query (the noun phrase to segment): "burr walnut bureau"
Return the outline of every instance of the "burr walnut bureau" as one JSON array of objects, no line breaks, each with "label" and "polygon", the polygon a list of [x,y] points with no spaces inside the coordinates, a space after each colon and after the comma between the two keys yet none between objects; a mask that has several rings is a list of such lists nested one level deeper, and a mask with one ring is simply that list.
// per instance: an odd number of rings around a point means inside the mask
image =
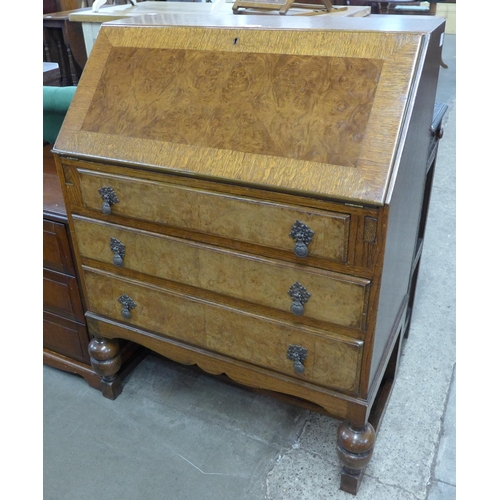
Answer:
[{"label": "burr walnut bureau", "polygon": [[342,463],[341,488],[355,494],[372,454],[375,438],[393,383],[406,323],[410,284],[426,190],[428,155],[433,139],[432,125],[444,27],[442,18],[383,16],[360,18],[257,16],[184,17],[174,15],[124,21],[103,24],[54,148],[85,302],[87,324],[93,338],[88,347],[93,368],[109,383],[120,366],[117,339],[133,341],[178,362],[197,365],[211,374],[224,374],[241,384],[294,397],[343,421],[339,427],[337,449]]}]

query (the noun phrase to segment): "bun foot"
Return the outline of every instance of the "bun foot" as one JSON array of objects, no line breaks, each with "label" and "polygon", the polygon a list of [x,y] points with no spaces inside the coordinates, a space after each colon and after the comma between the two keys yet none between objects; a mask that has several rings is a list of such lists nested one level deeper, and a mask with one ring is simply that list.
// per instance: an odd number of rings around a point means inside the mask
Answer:
[{"label": "bun foot", "polygon": [[122,362],[120,354],[120,345],[118,340],[114,339],[99,338],[95,337],[89,342],[88,350],[90,355],[91,365],[94,371],[101,376],[101,391],[104,397],[113,400],[122,392],[122,386],[120,381],[116,375],[121,366]]},{"label": "bun foot", "polygon": [[342,490],[355,495],[359,489],[365,468],[371,459],[373,452],[376,434],[373,426],[369,423],[365,424],[363,428],[357,428],[351,425],[348,421],[344,421],[338,428],[337,439],[337,454],[343,465],[340,488]]}]

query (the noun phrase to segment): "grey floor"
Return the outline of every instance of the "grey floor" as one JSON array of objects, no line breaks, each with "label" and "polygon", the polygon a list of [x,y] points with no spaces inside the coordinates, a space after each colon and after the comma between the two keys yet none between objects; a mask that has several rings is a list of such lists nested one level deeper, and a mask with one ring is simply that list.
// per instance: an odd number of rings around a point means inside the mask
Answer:
[{"label": "grey floor", "polygon": [[[220,381],[191,368],[177,365],[151,352],[126,379],[123,393],[114,401],[107,400],[80,377],[43,366],[43,494],[45,500],[314,500],[355,498],[338,489],[340,466],[335,450],[337,420]],[[376,448],[357,496],[358,500],[447,500],[456,498],[455,451],[455,361],[455,194],[456,54],[455,35],[445,35],[443,58],[449,68],[441,69],[437,101],[447,103],[449,108],[444,120],[445,133],[440,145],[410,337],[404,344],[399,374],[377,441]]]}]

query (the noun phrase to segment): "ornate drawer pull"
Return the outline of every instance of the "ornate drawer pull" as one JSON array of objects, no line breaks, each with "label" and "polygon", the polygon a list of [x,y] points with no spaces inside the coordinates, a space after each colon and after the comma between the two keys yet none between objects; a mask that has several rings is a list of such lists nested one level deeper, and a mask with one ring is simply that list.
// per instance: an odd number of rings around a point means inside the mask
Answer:
[{"label": "ornate drawer pull", "polygon": [[297,220],[293,225],[291,229],[290,235],[295,241],[294,253],[298,257],[303,258],[308,256],[308,246],[312,239],[314,232],[305,224],[301,221]]},{"label": "ornate drawer pull", "polygon": [[287,352],[287,358],[294,361],[294,369],[295,373],[299,374],[303,374],[305,370],[304,363],[307,357],[307,353],[308,353],[307,349],[302,347],[298,345],[289,345]]},{"label": "ornate drawer pull", "polygon": [[110,248],[114,255],[113,258],[113,263],[118,267],[123,267],[123,261],[125,254],[125,245],[115,238],[111,237],[110,242]]},{"label": "ornate drawer pull", "polygon": [[311,295],[304,286],[297,282],[290,287],[288,293],[293,301],[290,309],[292,313],[299,316],[304,314],[304,304],[310,299]]},{"label": "ornate drawer pull", "polygon": [[111,206],[119,201],[116,194],[112,188],[107,186],[104,186],[98,190],[100,194],[103,201],[102,208],[102,213],[106,215],[111,214]]},{"label": "ornate drawer pull", "polygon": [[118,302],[122,304],[122,308],[121,313],[122,317],[126,319],[130,319],[131,315],[131,309],[135,308],[136,306],[135,302],[127,295],[123,294],[118,298]]}]

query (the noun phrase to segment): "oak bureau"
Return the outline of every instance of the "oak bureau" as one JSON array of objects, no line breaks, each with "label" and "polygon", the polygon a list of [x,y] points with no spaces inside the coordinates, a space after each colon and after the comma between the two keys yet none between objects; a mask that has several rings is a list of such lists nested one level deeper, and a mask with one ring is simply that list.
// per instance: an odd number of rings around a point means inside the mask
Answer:
[{"label": "oak bureau", "polygon": [[121,363],[117,339],[133,341],[178,362],[197,365],[211,374],[224,374],[241,384],[280,393],[308,402],[343,422],[339,427],[337,450],[342,463],[341,488],[355,494],[373,451],[376,434],[392,387],[406,325],[411,275],[419,242],[431,145],[437,141],[432,125],[445,20],[431,17],[377,16],[366,18],[231,16],[208,19],[170,15],[103,24],[54,148],[85,300],[87,326],[94,338],[88,346],[93,369],[101,374],[103,386],[112,383]]}]

